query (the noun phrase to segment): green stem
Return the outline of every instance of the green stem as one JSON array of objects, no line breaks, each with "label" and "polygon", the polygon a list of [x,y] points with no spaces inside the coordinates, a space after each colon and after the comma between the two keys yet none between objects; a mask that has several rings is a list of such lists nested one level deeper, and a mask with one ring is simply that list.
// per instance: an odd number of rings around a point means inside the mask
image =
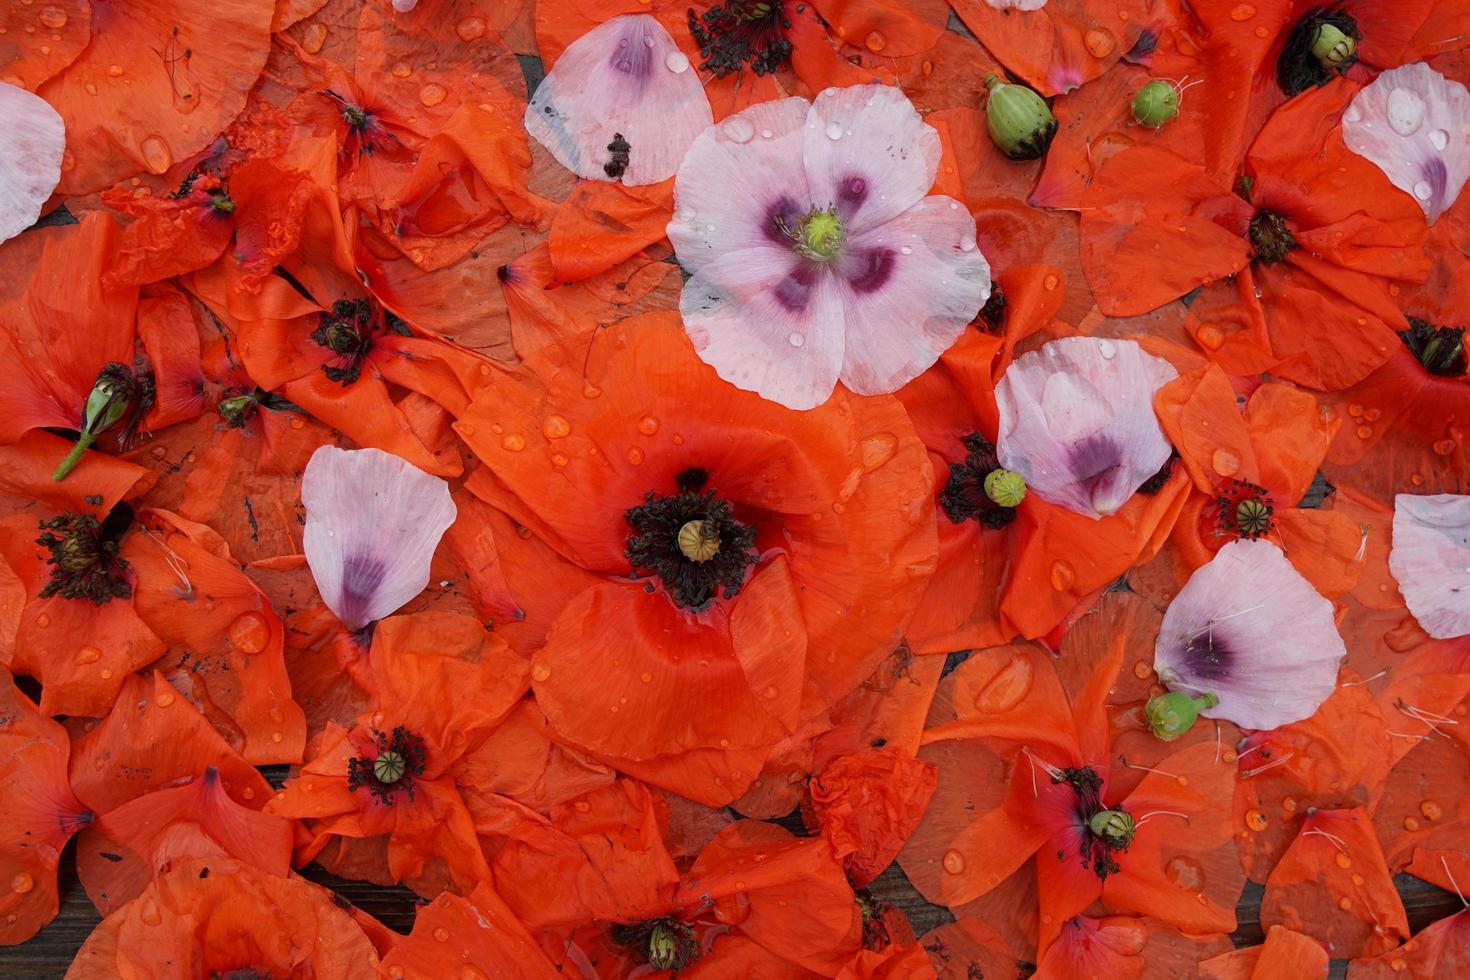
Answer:
[{"label": "green stem", "polygon": [[65,458],[52,474],[53,481],[62,481],[78,463],[86,451],[95,441],[95,435],[84,430],[80,434],[77,442]]}]

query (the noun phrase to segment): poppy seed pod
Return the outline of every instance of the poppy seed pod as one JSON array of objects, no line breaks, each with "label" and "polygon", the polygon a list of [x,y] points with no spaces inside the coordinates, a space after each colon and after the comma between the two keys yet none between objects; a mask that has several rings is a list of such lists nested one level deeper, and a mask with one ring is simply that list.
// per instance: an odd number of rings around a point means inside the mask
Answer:
[{"label": "poppy seed pod", "polygon": [[1089,819],[1088,826],[1090,831],[1113,847],[1126,849],[1131,842],[1136,826],[1135,820],[1124,809],[1098,811]]},{"label": "poppy seed pod", "polygon": [[1139,89],[1132,100],[1131,109],[1134,119],[1141,125],[1159,129],[1177,116],[1179,107],[1179,94],[1177,89],[1166,81],[1154,80]]},{"label": "poppy seed pod", "polygon": [[1356,53],[1357,39],[1330,22],[1324,21],[1318,26],[1310,48],[1311,52],[1326,70],[1340,70],[1350,64]]},{"label": "poppy seed pod", "polygon": [[125,366],[116,362],[109,362],[100,373],[84,404],[78,442],[52,474],[53,481],[60,481],[74,468],[99,435],[119,422],[125,417],[138,393],[137,381]]},{"label": "poppy seed pod", "polygon": [[1155,736],[1164,741],[1171,741],[1186,733],[1194,724],[1200,710],[1215,707],[1220,701],[1212,692],[1196,698],[1180,692],[1170,692],[1153,698],[1147,702],[1144,711],[1148,726]]},{"label": "poppy seed pod", "polygon": [[1019,473],[1004,469],[995,469],[985,476],[983,486],[986,496],[1000,506],[1013,508],[1019,505],[1026,495],[1026,485],[1024,479]]},{"label": "poppy seed pod", "polygon": [[1014,160],[1038,159],[1045,154],[1058,129],[1058,123],[1044,100],[1037,93],[1023,85],[1002,82],[998,75],[991,73],[984,81],[989,94],[986,107],[987,127],[991,138],[1007,157]]}]

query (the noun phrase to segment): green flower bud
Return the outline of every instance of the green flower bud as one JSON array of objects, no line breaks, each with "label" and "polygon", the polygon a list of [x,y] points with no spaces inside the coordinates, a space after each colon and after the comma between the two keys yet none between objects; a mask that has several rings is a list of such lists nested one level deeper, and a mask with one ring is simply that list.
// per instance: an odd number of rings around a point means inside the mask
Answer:
[{"label": "green flower bud", "polygon": [[219,193],[211,196],[211,205],[214,210],[223,213],[230,213],[236,211],[237,204],[224,193]]},{"label": "green flower bud", "polygon": [[131,371],[125,366],[116,362],[110,362],[104,366],[87,397],[83,409],[78,441],[52,475],[53,481],[60,481],[76,466],[85,452],[102,432],[122,420],[127,414],[138,392],[138,384]]},{"label": "green flower bud", "polygon": [[1003,469],[996,469],[987,474],[983,482],[983,489],[988,498],[1000,506],[1013,508],[1019,505],[1026,495],[1026,485],[1020,473]]},{"label": "green flower bud", "polygon": [[1157,129],[1177,117],[1179,104],[1179,93],[1173,85],[1160,80],[1155,80],[1148,83],[1138,90],[1131,103],[1132,116],[1141,125]]},{"label": "green flower bud", "polygon": [[1152,698],[1145,706],[1144,713],[1151,731],[1161,740],[1170,741],[1178,738],[1190,729],[1196,720],[1200,710],[1215,707],[1220,701],[1212,692],[1199,697],[1193,697],[1180,692],[1171,692]]},{"label": "green flower bud", "polygon": [[993,72],[984,80],[989,93],[986,107],[987,127],[992,140],[1008,158],[1015,160],[1035,159],[1044,155],[1056,133],[1058,124],[1046,103],[1037,93],[1023,85],[1003,83]]},{"label": "green flower bud", "polygon": [[1126,848],[1130,844],[1136,828],[1135,820],[1126,812],[1121,810],[1103,810],[1096,813],[1089,819],[1088,825],[1091,832],[1113,848]]},{"label": "green flower bud", "polygon": [[689,965],[698,955],[693,929],[687,925],[665,918],[654,923],[648,937],[646,954],[649,965],[658,970],[679,970]]},{"label": "green flower bud", "polygon": [[796,251],[815,259],[828,259],[839,251],[845,239],[845,228],[835,209],[827,210],[812,210],[798,222]]},{"label": "green flower bud", "polygon": [[1357,40],[1329,22],[1324,21],[1318,27],[1310,49],[1324,69],[1336,70],[1350,63],[1356,52]]}]

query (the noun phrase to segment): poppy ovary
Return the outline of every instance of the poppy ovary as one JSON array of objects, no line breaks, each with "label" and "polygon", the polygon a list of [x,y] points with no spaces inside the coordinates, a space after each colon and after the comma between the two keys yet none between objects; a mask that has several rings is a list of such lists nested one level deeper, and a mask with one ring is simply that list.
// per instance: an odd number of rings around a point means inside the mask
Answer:
[{"label": "poppy ovary", "polygon": [[1176,117],[1179,109],[1179,90],[1167,81],[1153,80],[1141,87],[1135,94],[1130,107],[1134,119],[1141,125],[1158,129]]},{"label": "poppy ovary", "polygon": [[119,362],[108,362],[100,372],[84,403],[77,442],[52,474],[53,481],[63,480],[77,464],[87,449],[93,445],[100,434],[122,420],[138,398],[140,386],[132,371]]},{"label": "poppy ovary", "polygon": [[1282,261],[1289,252],[1297,248],[1298,244],[1287,224],[1285,216],[1271,211],[1260,211],[1251,220],[1248,233],[1255,259],[1266,265],[1271,265]]},{"label": "poppy ovary", "polygon": [[210,196],[210,206],[214,211],[227,214],[235,211],[237,207],[236,203],[225,193],[221,192]]},{"label": "poppy ovary", "polygon": [[687,12],[689,30],[704,60],[698,68],[720,78],[739,71],[747,65],[757,76],[773,73],[789,61],[792,50],[791,42],[784,37],[783,30],[791,27],[790,21],[782,15],[782,0],[726,0],[712,6],[700,18],[691,7]]},{"label": "poppy ovary", "polygon": [[327,378],[344,386],[357,382],[360,375],[362,362],[371,350],[375,325],[373,303],[366,299],[335,301],[330,312],[323,313],[317,327],[309,334],[313,341],[336,355],[335,363],[322,364],[322,369]]},{"label": "poppy ovary", "polygon": [[983,482],[983,488],[987,497],[1001,507],[1012,508],[1019,506],[1026,494],[1026,485],[1021,473],[1004,469],[995,469],[986,475]]},{"label": "poppy ovary", "polygon": [[1278,57],[1276,68],[1277,82],[1286,96],[1291,97],[1311,87],[1324,85],[1356,64],[1358,48],[1363,36],[1352,16],[1341,10],[1330,10],[1319,7],[1310,11],[1293,28]]},{"label": "poppy ovary", "polygon": [[394,794],[401,789],[406,790],[409,798],[413,798],[413,780],[424,773],[427,754],[425,740],[399,725],[389,734],[375,729],[371,729],[375,752],[348,759],[348,790],[364,788],[380,803],[386,805],[393,802]]},{"label": "poppy ovary", "polygon": [[238,428],[243,426],[247,417],[259,402],[259,391],[252,393],[243,393],[223,398],[217,403],[217,410],[221,417],[232,427]]},{"label": "poppy ovary", "polygon": [[827,261],[840,254],[846,238],[846,229],[835,207],[824,209],[811,209],[799,220],[794,234],[795,242],[793,250],[807,258],[819,261]]},{"label": "poppy ovary", "polygon": [[995,446],[978,433],[971,433],[961,440],[968,453],[962,462],[950,464],[950,473],[938,501],[951,523],[960,524],[972,518],[992,529],[1000,529],[1015,520],[1015,508],[1025,493],[1024,478],[1000,466]]},{"label": "poppy ovary", "polygon": [[647,493],[643,504],[625,511],[625,519],[635,533],[626,540],[625,556],[633,568],[656,575],[675,604],[692,611],[702,608],[720,592],[727,598],[738,594],[747,572],[757,561],[754,529],[734,519],[732,505],[709,490],[699,492],[708,478],[704,471],[691,468],[675,478],[680,492],[669,495]]},{"label": "poppy ovary", "polygon": [[1443,377],[1457,377],[1465,373],[1467,366],[1463,327],[1441,327],[1415,317],[1407,317],[1410,329],[1397,332],[1401,341],[1430,374]]},{"label": "poppy ovary", "polygon": [[713,523],[702,520],[694,520],[686,523],[678,530],[677,541],[680,552],[691,561],[704,562],[713,558],[718,554],[720,546],[719,534]]},{"label": "poppy ovary", "polygon": [[133,594],[127,571],[129,563],[119,555],[121,537],[131,523],[133,511],[125,505],[119,505],[104,522],[90,514],[68,513],[38,523],[42,533],[35,541],[50,552],[46,563],[52,567],[50,579],[40,592],[41,599],[56,596],[69,599],[86,599],[100,606],[116,598],[129,598]]},{"label": "poppy ovary", "polygon": [[1219,507],[1218,531],[1224,534],[1234,534],[1243,539],[1257,540],[1274,528],[1274,501],[1265,488],[1250,482],[1236,479],[1231,481],[1219,490],[1216,500]]},{"label": "poppy ovary", "polygon": [[611,930],[613,940],[638,952],[653,969],[676,971],[686,967],[700,956],[701,950],[694,928],[671,915],[628,925],[614,925]]},{"label": "poppy ovary", "polygon": [[1161,740],[1171,741],[1185,734],[1196,721],[1200,710],[1215,707],[1219,702],[1218,696],[1208,692],[1195,698],[1181,692],[1170,692],[1151,698],[1144,707],[1144,714],[1150,731]]},{"label": "poppy ovary", "polygon": [[985,80],[988,96],[986,106],[987,129],[992,139],[1005,156],[1013,160],[1038,159],[1046,153],[1058,129],[1058,122],[1041,96],[1026,86],[1002,82],[998,74],[990,73]]},{"label": "poppy ovary", "polygon": [[1088,829],[1092,835],[1101,840],[1108,848],[1126,850],[1131,843],[1136,829],[1136,821],[1123,809],[1104,809],[1095,813],[1088,819]]}]

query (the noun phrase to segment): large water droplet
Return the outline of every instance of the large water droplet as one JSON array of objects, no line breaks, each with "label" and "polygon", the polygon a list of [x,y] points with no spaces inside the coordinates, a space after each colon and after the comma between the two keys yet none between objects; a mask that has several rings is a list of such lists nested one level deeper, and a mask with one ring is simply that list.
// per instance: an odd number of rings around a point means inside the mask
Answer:
[{"label": "large water droplet", "polygon": [[688,57],[679,51],[672,51],[665,57],[665,65],[668,70],[675,73],[682,73],[688,69],[690,64]]},{"label": "large water droplet", "polygon": [[1204,886],[1204,874],[1203,869],[1199,862],[1187,857],[1180,856],[1172,859],[1166,864],[1165,870],[1169,880],[1183,888],[1193,891],[1198,891]]},{"label": "large water droplet", "polygon": [[422,86],[419,92],[419,101],[426,107],[433,107],[438,105],[446,99],[448,93],[445,87],[437,83],[432,82]]},{"label": "large water droplet", "polygon": [[827,138],[833,141],[838,141],[844,136],[844,127],[840,122],[834,121],[828,124],[825,131]]},{"label": "large water droplet", "polygon": [[1058,591],[1064,591],[1071,587],[1075,579],[1075,570],[1069,563],[1063,560],[1059,560],[1053,563],[1050,573],[1050,581],[1053,588]]},{"label": "large water droplet", "polygon": [[862,440],[860,445],[863,469],[867,472],[871,472],[882,466],[895,456],[898,444],[898,438],[891,432],[881,432]]},{"label": "large water droplet", "polygon": [[1415,197],[1422,201],[1427,201],[1430,197],[1432,193],[1432,189],[1427,182],[1421,181],[1414,184],[1413,191]]},{"label": "large water droplet", "polygon": [[793,332],[788,335],[788,341],[792,347],[798,348],[804,346],[804,338],[800,333]]},{"label": "large water droplet", "polygon": [[44,26],[54,29],[59,29],[67,23],[68,17],[67,13],[59,7],[53,6],[46,6],[39,15],[39,19]]},{"label": "large water droplet", "polygon": [[1117,344],[1111,340],[1103,339],[1098,341],[1098,353],[1102,358],[1110,360],[1116,356],[1117,350]]},{"label": "large water droplet", "polygon": [[732,116],[724,121],[721,125],[721,131],[727,138],[736,143],[741,144],[747,143],[753,138],[755,131],[753,124],[742,116]]},{"label": "large water droplet", "polygon": [[479,38],[485,34],[487,25],[483,18],[473,16],[462,19],[456,26],[456,32],[461,39],[468,42]]},{"label": "large water droplet", "polygon": [[976,241],[973,236],[967,235],[961,239],[959,245],[960,249],[965,252],[970,252],[974,250],[976,246]]},{"label": "large water droplet", "polygon": [[942,862],[944,870],[952,874],[958,874],[962,872],[966,866],[966,862],[963,856],[958,850],[950,849],[943,855]]},{"label": "large water droplet", "polygon": [[1220,448],[1213,452],[1211,460],[1212,466],[1217,474],[1223,477],[1231,477],[1238,471],[1241,464],[1241,459],[1236,453],[1228,449]]},{"label": "large water droplet", "polygon": [[144,163],[149,172],[156,174],[161,174],[168,170],[173,162],[172,153],[166,141],[160,135],[151,135],[141,140],[140,149]]},{"label": "large water droplet", "polygon": [[1435,129],[1430,131],[1428,137],[1433,146],[1438,150],[1443,150],[1447,147],[1448,139],[1448,135],[1446,131],[1442,129]]},{"label": "large water droplet", "polygon": [[1402,136],[1410,136],[1418,130],[1422,124],[1425,111],[1425,104],[1419,94],[1410,89],[1400,87],[1391,90],[1387,102],[1387,114],[1389,124],[1394,131]]},{"label": "large water droplet", "polygon": [[543,433],[549,439],[559,439],[568,435],[571,430],[570,424],[566,418],[557,414],[546,416],[543,422]]},{"label": "large water droplet", "polygon": [[267,620],[259,612],[247,611],[239,616],[231,623],[228,633],[230,643],[237,649],[248,654],[260,653],[269,644],[270,630]]},{"label": "large water droplet", "polygon": [[987,713],[999,713],[1007,711],[1019,704],[1030,691],[1033,681],[1033,669],[1029,659],[1019,654],[1012,654],[1010,658],[983,687],[975,698],[976,708]]},{"label": "large water droplet", "polygon": [[913,249],[909,246],[905,245],[900,248],[901,254],[908,255],[912,254]]}]

